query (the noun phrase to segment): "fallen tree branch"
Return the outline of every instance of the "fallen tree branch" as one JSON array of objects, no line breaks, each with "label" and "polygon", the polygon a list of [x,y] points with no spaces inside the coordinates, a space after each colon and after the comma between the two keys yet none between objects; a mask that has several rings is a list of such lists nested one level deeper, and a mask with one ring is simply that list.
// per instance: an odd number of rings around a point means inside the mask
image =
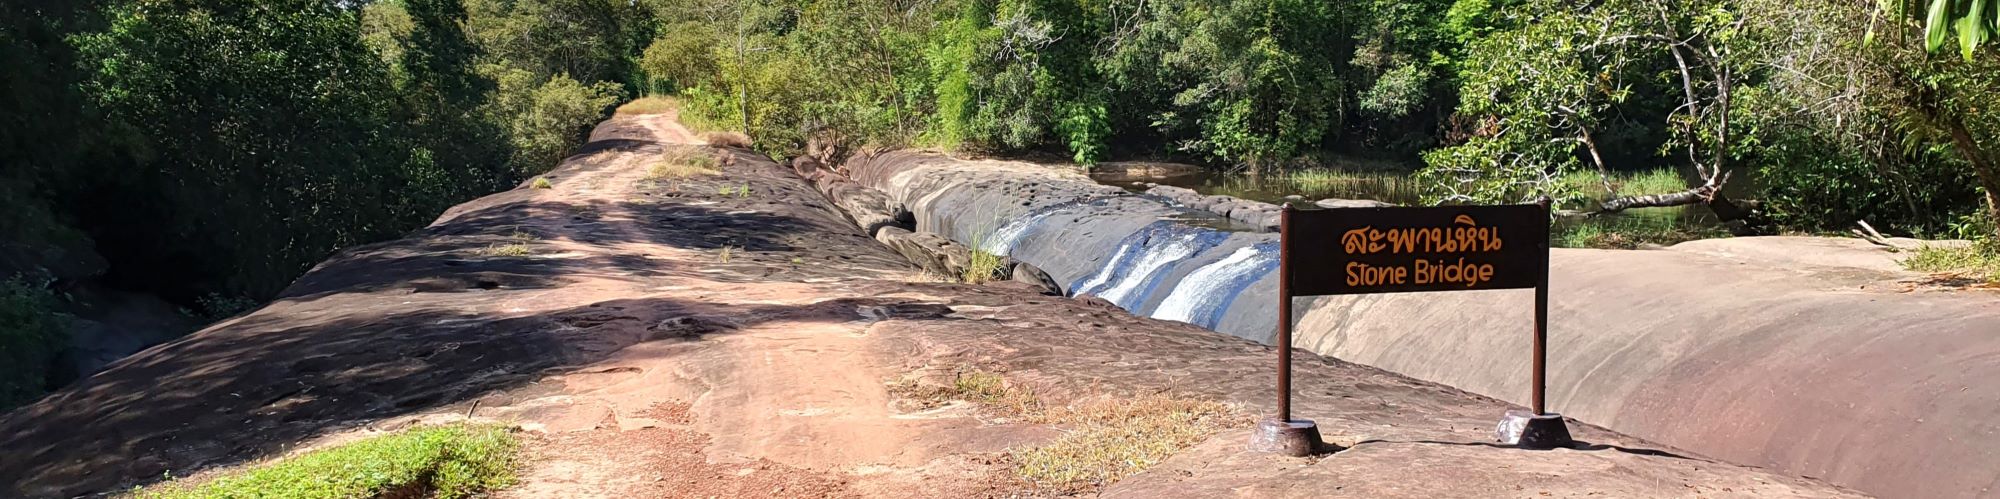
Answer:
[{"label": "fallen tree branch", "polygon": [[1902,247],[1891,242],[1864,220],[1856,221],[1860,228],[1849,230],[1856,236],[1873,244],[1886,247],[1890,252],[1899,252],[1909,248]]}]

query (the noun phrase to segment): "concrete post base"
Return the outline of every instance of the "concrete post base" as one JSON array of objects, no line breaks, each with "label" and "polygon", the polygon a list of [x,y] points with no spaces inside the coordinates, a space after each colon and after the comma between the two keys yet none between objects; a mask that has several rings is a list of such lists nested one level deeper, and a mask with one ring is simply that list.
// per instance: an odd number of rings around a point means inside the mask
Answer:
[{"label": "concrete post base", "polygon": [[1562,416],[1558,414],[1535,414],[1528,410],[1514,409],[1506,412],[1496,428],[1496,437],[1502,443],[1528,449],[1546,449],[1571,446],[1573,442]]},{"label": "concrete post base", "polygon": [[1323,446],[1321,436],[1315,423],[1310,420],[1295,420],[1283,421],[1272,418],[1261,421],[1252,436],[1249,446],[1250,452],[1277,453],[1288,456],[1305,456],[1315,453]]}]

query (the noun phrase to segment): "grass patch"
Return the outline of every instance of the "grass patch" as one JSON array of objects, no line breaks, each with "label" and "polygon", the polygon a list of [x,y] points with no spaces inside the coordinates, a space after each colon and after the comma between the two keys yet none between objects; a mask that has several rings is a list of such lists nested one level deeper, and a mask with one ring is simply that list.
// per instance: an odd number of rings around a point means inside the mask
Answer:
[{"label": "grass patch", "polygon": [[678,102],[669,97],[659,96],[645,96],[626,103],[618,107],[614,113],[618,115],[642,115],[667,113],[678,108]]},{"label": "grass patch", "polygon": [[978,249],[976,242],[971,252],[971,258],[961,277],[962,282],[973,284],[979,284],[1001,279],[1000,273],[1003,269],[1005,263],[1002,257],[989,252],[983,249]]},{"label": "grass patch", "polygon": [[928,270],[923,271],[907,275],[900,280],[909,283],[955,283],[959,281],[956,277]]},{"label": "grass patch", "polygon": [[1906,269],[1935,274],[1951,274],[1951,277],[1976,280],[1991,284],[2000,284],[2000,244],[1983,242],[1967,246],[1952,247],[1925,245],[1911,252],[1911,256],[1900,262]]},{"label": "grass patch", "polygon": [[1635,214],[1597,216],[1581,220],[1560,222],[1553,228],[1552,243],[1559,248],[1635,249],[1644,245],[1656,245],[1667,246],[1693,240],[1729,236],[1722,228],[1687,221],[1672,215]]},{"label": "grass patch", "polygon": [[1066,426],[1068,431],[1061,438],[1042,446],[1008,451],[1017,475],[1039,487],[1062,493],[1082,493],[1144,470],[1226,428],[1239,425],[1246,419],[1235,408],[1221,403],[1157,394],[1128,397],[1105,397],[1070,406],[1050,407],[1026,387],[1009,386],[1001,375],[964,366],[956,371],[949,385],[922,387],[912,382],[898,383],[891,391],[935,407],[949,400],[965,400],[1029,422]]},{"label": "grass patch", "polygon": [[[1659,168],[1643,171],[1612,171],[1608,182],[1616,191],[1618,196],[1637,196],[1665,194],[1684,191],[1690,188],[1687,183],[1676,170],[1669,168]],[[1574,170],[1564,174],[1558,181],[1567,189],[1572,190],[1600,203],[1612,198],[1613,194],[1605,189],[1605,181],[1596,170]]]},{"label": "grass patch", "polygon": [[1391,172],[1353,172],[1324,168],[1312,168],[1285,172],[1276,178],[1293,192],[1313,200],[1328,198],[1349,199],[1368,199],[1400,204],[1413,204],[1422,197],[1421,187],[1406,174]]},{"label": "grass patch", "polygon": [[751,148],[751,140],[747,135],[741,132],[725,131],[713,131],[700,134],[700,139],[707,144],[720,147]]},{"label": "grass patch", "polygon": [[495,257],[522,257],[531,255],[534,253],[531,247],[525,243],[510,243],[508,244],[493,244],[479,250],[478,254],[482,256]]},{"label": "grass patch", "polygon": [[514,463],[519,447],[518,437],[501,425],[457,425],[415,428],[311,452],[197,483],[169,482],[133,491],[140,499],[255,498],[311,499],[316,498],[414,497],[462,498],[514,484]]},{"label": "grass patch", "polygon": [[709,155],[682,150],[668,154],[667,157],[649,167],[647,174],[647,178],[655,180],[678,179],[700,176],[720,175],[715,158]]},{"label": "grass patch", "polygon": [[737,248],[733,246],[724,246],[719,249],[718,256],[719,263],[729,263],[732,259],[734,254],[737,250]]},{"label": "grass patch", "polygon": [[536,177],[531,183],[531,188],[538,189],[552,189],[553,187],[552,183],[545,177]]},{"label": "grass patch", "polygon": [[907,379],[890,386],[891,393],[919,403],[921,408],[932,408],[945,405],[954,400],[974,402],[1006,416],[1025,417],[1043,413],[1041,403],[1031,390],[1016,386],[1008,386],[1000,375],[963,365],[954,371],[949,384],[942,385],[921,383],[914,379]]},{"label": "grass patch", "polygon": [[1105,485],[1158,464],[1182,449],[1200,442],[1216,432],[1240,423],[1241,415],[1229,406],[1220,403],[1155,394],[1129,398],[1102,399],[1072,407],[1053,409],[1040,418],[1043,422],[1070,425],[1073,429],[1054,442],[1035,448],[1013,452],[1017,474],[1039,485],[1071,491]]}]

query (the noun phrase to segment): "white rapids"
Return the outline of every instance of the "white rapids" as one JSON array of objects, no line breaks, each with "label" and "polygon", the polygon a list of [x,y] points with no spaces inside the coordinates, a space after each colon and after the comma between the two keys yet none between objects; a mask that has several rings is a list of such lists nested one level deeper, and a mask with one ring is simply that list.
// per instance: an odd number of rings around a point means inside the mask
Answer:
[{"label": "white rapids", "polygon": [[1066,208],[1048,210],[1025,217],[1012,220],[993,232],[990,238],[980,245],[982,250],[997,256],[1009,256],[1012,249],[1023,239],[1030,229],[1034,228],[1040,221],[1056,213],[1070,210]]},{"label": "white rapids", "polygon": [[1191,323],[1207,327],[1211,325],[1197,323],[1195,318],[1211,313],[1222,304],[1226,294],[1236,290],[1224,289],[1240,276],[1263,267],[1270,256],[1257,250],[1255,246],[1247,246],[1239,249],[1222,259],[1202,267],[1190,273],[1179,282],[1150,316],[1154,318]]},{"label": "white rapids", "polygon": [[1193,256],[1200,248],[1197,241],[1199,235],[1195,233],[1175,235],[1171,241],[1149,248],[1141,249],[1142,255],[1123,276],[1109,287],[1096,293],[1099,297],[1117,304],[1122,308],[1131,309],[1138,305],[1127,301],[1133,299],[1132,293],[1145,283],[1158,271],[1170,264]]}]

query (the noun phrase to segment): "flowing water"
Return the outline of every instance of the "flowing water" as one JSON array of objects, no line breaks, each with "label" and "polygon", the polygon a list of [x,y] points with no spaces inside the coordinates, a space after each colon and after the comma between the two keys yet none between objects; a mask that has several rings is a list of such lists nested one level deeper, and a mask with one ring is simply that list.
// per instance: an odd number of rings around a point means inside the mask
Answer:
[{"label": "flowing water", "polygon": [[[1204,194],[1223,195],[1276,204],[1294,200],[1345,199],[1369,199],[1401,205],[1423,205],[1424,186],[1408,171],[1385,170],[1375,165],[1358,171],[1314,170],[1284,174],[1257,175],[1190,168],[1173,169],[1171,175],[1147,177],[1129,176],[1121,173],[1095,173],[1091,176],[1100,183],[1121,187],[1133,192],[1144,192],[1147,183],[1189,188]],[[1621,246],[1621,240],[1609,234],[1620,234],[1624,246],[1648,241],[1668,244],[1686,239],[1727,235],[1711,210],[1697,206],[1635,209],[1612,215],[1558,221],[1552,235],[1559,246]],[[1633,193],[1673,192],[1683,188],[1692,172],[1653,171],[1616,173],[1614,183],[1626,185],[1620,192]],[[1594,173],[1584,172],[1564,178],[1587,198],[1566,209],[1586,209],[1610,197]],[[1724,188],[1727,195],[1741,197],[1756,191],[1753,182],[1740,176]]]},{"label": "flowing water", "polygon": [[1075,293],[1092,294],[1130,310],[1144,303],[1174,264],[1212,248],[1226,238],[1227,233],[1205,228],[1191,227],[1163,219],[1125,238],[1112,258],[1098,273],[1072,287]]},{"label": "flowing water", "polygon": [[1276,244],[1265,243],[1240,248],[1222,259],[1199,268],[1184,277],[1149,315],[1154,318],[1185,322],[1212,329],[1218,326],[1222,314],[1245,288],[1277,268]]}]

